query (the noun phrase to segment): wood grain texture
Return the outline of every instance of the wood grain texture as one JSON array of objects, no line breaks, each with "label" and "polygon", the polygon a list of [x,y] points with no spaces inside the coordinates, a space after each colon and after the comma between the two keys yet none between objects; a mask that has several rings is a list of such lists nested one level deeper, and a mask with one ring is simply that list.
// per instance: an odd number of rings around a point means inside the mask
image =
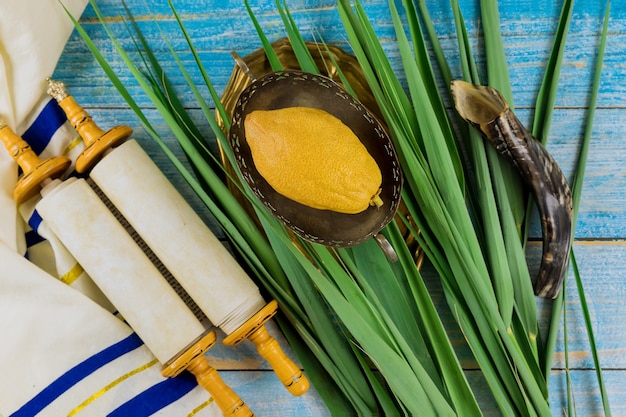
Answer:
[{"label": "wood grain texture", "polygon": [[[609,36],[580,212],[574,249],[580,266],[614,416],[626,414],[626,272],[626,107],[626,1],[613,1]],[[588,104],[588,95],[605,1],[577,0],[575,4],[548,147],[568,177],[572,174]],[[500,0],[502,30],[518,117],[529,126],[534,112],[534,102],[550,51],[561,5],[561,1]],[[124,123],[136,128],[135,136],[206,222],[221,236],[216,224],[162,153],[139,126],[138,121],[103,73],[78,35],[73,33],[52,77],[64,81],[73,95],[103,127]],[[232,49],[243,55],[260,48],[260,42],[241,2],[225,0],[183,0],[174,2],[218,92],[222,92],[233,68]],[[231,348],[218,344],[208,355],[212,362],[259,416],[324,416],[329,414],[315,391],[298,398],[290,397],[250,343]],[[211,142],[215,139],[168,51],[168,41],[189,69],[196,67],[165,1],[126,0],[127,4],[186,105]],[[603,415],[578,296],[571,278],[568,287],[567,312],[571,374],[579,417]],[[333,0],[290,0],[289,6],[300,30],[310,39],[314,31],[328,42],[347,48],[346,38]],[[133,85],[131,92],[163,138],[171,145],[179,157],[183,156],[170,132],[125,68],[89,6],[80,22],[123,80]],[[499,415],[446,306],[435,276],[426,270],[425,274],[435,299],[486,415]],[[451,62],[454,76],[460,73],[452,14],[446,0],[425,0],[445,51]],[[393,65],[399,69],[399,56],[394,44],[393,29],[385,0],[362,0]],[[564,344],[561,333],[549,387],[553,415],[564,415],[565,397]],[[96,0],[109,28],[128,51],[133,51],[134,45],[121,18],[125,11],[117,0]],[[251,0],[250,4],[271,41],[285,35],[273,2]],[[460,0],[474,49],[483,44],[477,0]],[[536,269],[540,259],[540,245],[532,243],[528,251],[529,264]],[[539,306],[545,328],[548,304],[540,301]],[[531,233],[536,240],[541,234],[535,219]],[[479,70],[485,75],[485,57],[478,56]],[[192,69],[193,78],[201,85],[200,73]],[[271,333],[281,336],[274,326]]]}]

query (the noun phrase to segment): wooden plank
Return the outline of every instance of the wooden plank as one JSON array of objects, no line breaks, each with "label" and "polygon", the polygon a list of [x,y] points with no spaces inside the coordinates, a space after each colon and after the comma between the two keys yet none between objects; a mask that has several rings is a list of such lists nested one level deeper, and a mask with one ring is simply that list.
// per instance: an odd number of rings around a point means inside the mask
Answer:
[{"label": "wooden plank", "polygon": [[[292,416],[305,417],[325,417],[330,415],[314,388],[300,397],[295,397],[288,393],[272,372],[257,370],[252,370],[245,372],[234,372],[222,371],[219,376],[240,396],[257,416],[270,417]],[[213,402],[210,416],[220,416],[223,415]]]},{"label": "wooden plank", "polygon": [[[532,107],[551,45],[556,16],[541,8],[531,13],[533,7],[522,7],[520,16],[516,14],[517,4],[501,2],[501,11],[512,10],[502,15],[504,41],[509,63],[516,105],[520,107]],[[212,13],[196,14],[192,6],[189,15],[183,13],[187,4],[179,6],[185,17],[185,23],[219,92],[228,80],[233,64],[230,52],[234,50],[245,55],[261,46],[243,6],[231,6],[229,18],[224,18],[225,11],[218,9]],[[599,25],[599,8],[589,6],[591,13],[577,7],[578,13],[574,16],[565,59],[561,84],[564,92],[558,96],[557,106],[585,106]],[[626,50],[626,31],[623,6],[616,4],[613,8],[612,34],[607,46],[604,81],[599,100],[601,106],[624,107],[626,98],[624,83],[618,83],[626,71],[621,58]],[[152,48],[157,51],[176,86],[185,86],[171,59],[167,59],[169,51],[163,38],[169,40],[176,51],[186,51],[185,42],[175,22],[164,18],[167,14],[162,3],[156,14],[146,13],[146,8],[137,6],[137,16]],[[300,2],[289,2],[302,32],[310,39],[312,31],[320,31],[324,40],[346,47],[345,38],[337,12],[328,5],[306,9]],[[54,76],[73,82],[75,69],[82,69],[91,75],[88,80],[102,88],[111,88],[89,55],[79,37],[75,35],[69,41],[63,57],[72,66],[60,66]],[[393,41],[394,37],[389,17],[383,2],[368,2],[367,8],[376,24],[376,28],[392,62],[398,68],[399,58]],[[87,11],[85,21],[85,27],[125,81],[130,77],[98,25]],[[455,52],[457,48],[450,14],[442,12],[433,14],[442,21],[437,24],[445,52],[453,62],[453,74],[460,74]],[[104,13],[113,18],[108,26],[127,51],[134,51],[134,45],[128,36],[126,26],[120,20],[120,7],[117,3],[98,2]],[[270,9],[259,14],[259,20],[268,30],[268,37],[273,40],[285,35],[276,12]],[[104,94],[92,96],[84,105],[123,105],[123,101],[108,91],[100,90]],[[477,36],[477,18],[470,14],[467,18],[472,40]],[[189,91],[183,94],[186,103],[194,103]],[[188,53],[182,56],[186,63],[192,64]],[[76,89],[84,86],[85,82],[76,82]],[[158,25],[152,20],[155,15],[160,19]],[[481,58],[478,66],[484,70],[484,63]],[[136,98],[143,97],[132,90]],[[104,103],[101,96],[109,99]]]},{"label": "wooden plank", "polygon": [[[330,415],[321,402],[315,391],[309,392],[301,397],[294,397],[285,392],[281,385],[269,371],[251,371],[246,373],[221,371],[221,377],[233,388],[258,416],[271,417],[295,416],[302,417],[325,417]],[[589,370],[577,370],[570,373],[572,382],[577,415],[582,416],[600,416],[604,415],[601,404],[598,399],[598,393],[594,372]],[[626,416],[626,406],[623,389],[624,377],[622,371],[609,370],[604,373],[606,382],[609,388],[608,393],[611,410],[614,416]],[[553,416],[566,416],[567,407],[566,396],[566,379],[564,371],[553,371],[550,380],[550,403]],[[485,416],[497,416],[501,415],[487,391],[477,389],[476,394]],[[480,384],[481,378],[479,373],[475,371],[467,371],[467,379],[476,385]],[[216,406],[212,404],[214,416],[220,415]]]}]

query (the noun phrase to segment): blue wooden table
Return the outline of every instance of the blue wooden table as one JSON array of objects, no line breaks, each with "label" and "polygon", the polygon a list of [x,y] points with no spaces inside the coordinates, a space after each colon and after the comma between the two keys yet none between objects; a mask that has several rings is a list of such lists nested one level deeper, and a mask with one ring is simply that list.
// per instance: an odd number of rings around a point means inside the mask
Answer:
[{"label": "blue wooden table", "polygon": [[[613,415],[626,416],[626,240],[626,19],[626,1],[613,1],[609,34],[582,202],[577,227],[577,239],[574,246],[583,279]],[[578,0],[575,5],[548,147],[567,175],[571,174],[578,143],[583,131],[592,73],[605,4],[604,0]],[[534,102],[550,50],[562,1],[500,0],[500,10],[503,34],[518,117],[527,124],[532,120]],[[52,77],[65,82],[69,90],[103,128],[124,123],[136,128],[135,136],[211,227],[216,225],[174,169],[141,128],[136,118],[104,74],[78,35],[74,32]],[[219,93],[223,92],[233,68],[232,51],[245,55],[259,48],[260,42],[241,1],[221,0],[176,0],[175,5],[185,23]],[[215,347],[208,354],[213,364],[260,416],[322,416],[328,413],[314,389],[302,397],[290,397],[250,343],[235,348]],[[579,416],[602,415],[602,410],[578,296],[570,279],[567,303],[567,323],[569,330],[569,362]],[[166,70],[174,74],[175,63],[169,56],[164,37],[180,52],[187,48],[165,0],[126,0],[129,9],[144,31]],[[327,42],[347,48],[347,41],[333,0],[291,0],[288,5],[303,34],[318,33]],[[442,0],[426,0],[443,46],[454,64],[452,73],[459,77],[453,18],[447,2]],[[89,5],[80,21],[123,80],[131,81],[131,76],[115,52]],[[398,64],[399,57],[393,43],[393,30],[386,3],[382,0],[365,0],[364,4],[392,61]],[[551,407],[554,415],[562,415],[566,403],[564,350],[561,336],[557,349],[550,385]],[[126,48],[133,48],[120,17],[125,12],[118,0],[95,0],[110,28]],[[271,40],[284,36],[283,26],[272,2],[252,0],[251,5]],[[460,0],[474,45],[480,45],[478,0]],[[176,142],[138,87],[130,90],[170,145]],[[481,391],[479,372],[468,353],[463,362],[470,380]],[[201,117],[190,92],[181,88],[181,98]],[[539,244],[530,244],[529,261],[538,263]],[[497,414],[497,408],[485,398],[485,414]],[[171,79],[177,87],[184,85],[184,80],[175,76]],[[539,237],[541,232],[536,225],[532,236]],[[183,53],[183,59],[191,61],[191,56]],[[444,319],[452,323],[452,318],[444,314]]]}]

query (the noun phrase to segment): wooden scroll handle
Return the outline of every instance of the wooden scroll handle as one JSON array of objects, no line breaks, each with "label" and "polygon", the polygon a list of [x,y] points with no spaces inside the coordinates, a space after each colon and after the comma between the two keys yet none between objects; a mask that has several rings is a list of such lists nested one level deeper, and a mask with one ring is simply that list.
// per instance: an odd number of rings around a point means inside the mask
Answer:
[{"label": "wooden scroll handle", "polygon": [[0,120],[0,139],[9,153],[22,170],[23,174],[19,179],[14,189],[13,197],[18,204],[27,200],[38,194],[45,181],[55,179],[63,175],[71,165],[71,161],[68,157],[59,156],[44,160],[38,157],[27,142],[19,136],[2,120]]},{"label": "wooden scroll handle", "polygon": [[239,328],[225,338],[223,343],[232,346],[237,344],[246,338],[255,344],[259,353],[271,366],[279,379],[291,394],[297,396],[301,395],[308,391],[310,384],[308,380],[301,370],[284,352],[281,348],[277,340],[270,335],[266,329],[265,324],[277,311],[277,303],[274,299]]},{"label": "wooden scroll handle", "polygon": [[225,417],[252,417],[254,414],[243,401],[222,379],[219,374],[208,362],[204,354],[208,350],[215,344],[216,338],[215,332],[212,330],[195,343],[183,353],[173,360],[166,364],[161,373],[166,377],[175,377],[181,373],[185,369],[191,372],[196,378],[199,385],[209,392]]},{"label": "wooden scroll handle", "polygon": [[130,137],[133,131],[129,126],[116,126],[106,132],[97,125],[86,110],[78,104],[72,96],[68,94],[63,83],[61,82],[48,79],[49,86],[48,90],[48,94],[55,98],[70,122],[83,139],[85,143],[86,147],[76,160],[76,171],[80,173],[84,173],[90,170],[102,157],[107,150],[120,144]]}]

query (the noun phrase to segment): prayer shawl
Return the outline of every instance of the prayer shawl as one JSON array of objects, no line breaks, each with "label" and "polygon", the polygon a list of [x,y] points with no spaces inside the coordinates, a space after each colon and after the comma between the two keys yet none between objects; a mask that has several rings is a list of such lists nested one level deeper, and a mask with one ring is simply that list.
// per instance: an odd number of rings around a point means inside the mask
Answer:
[{"label": "prayer shawl", "polygon": [[[114,309],[63,246],[48,230],[34,209],[38,196],[17,207],[11,196],[18,177],[18,168],[3,146],[0,150],[0,333],[0,365],[3,372],[0,381],[0,417],[19,416],[176,416],[216,416],[221,414],[207,392],[200,388],[187,371],[177,378],[167,379],[161,376],[161,365],[129,326],[111,313]],[[43,159],[57,154],[75,158],[80,152],[82,143],[55,101],[46,95],[46,77],[51,75],[73,28],[71,21],[58,0],[40,0],[36,3],[20,0],[3,0],[0,4],[0,115],[15,132],[23,137]],[[87,0],[63,0],[73,17],[80,17]]]}]

